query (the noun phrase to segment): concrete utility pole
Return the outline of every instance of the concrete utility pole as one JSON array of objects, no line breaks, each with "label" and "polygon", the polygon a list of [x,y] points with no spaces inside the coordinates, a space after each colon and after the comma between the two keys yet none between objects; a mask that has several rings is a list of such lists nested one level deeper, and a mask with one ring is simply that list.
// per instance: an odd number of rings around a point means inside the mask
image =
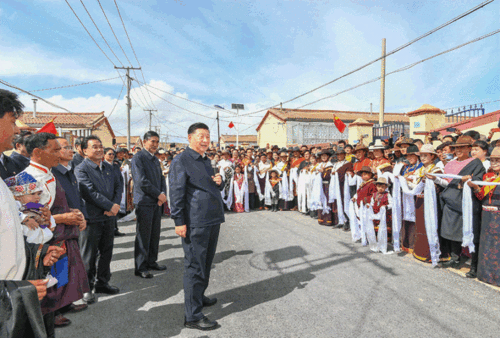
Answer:
[{"label": "concrete utility pole", "polygon": [[152,111],[158,112],[156,111],[158,110],[148,109],[144,109],[144,111],[149,111],[149,130],[151,130],[152,126]]},{"label": "concrete utility pole", "polygon": [[38,99],[32,99],[33,103],[33,118],[36,118],[36,112],[37,114],[36,107],[36,106]]},{"label": "concrete utility pole", "polygon": [[116,67],[116,66],[113,68],[118,69],[125,69],[127,72],[126,76],[127,78],[127,104],[126,102],[127,108],[127,149],[131,150],[130,149],[130,141],[131,135],[130,131],[131,125],[130,115],[131,105],[130,91],[132,78],[131,78],[129,74],[131,69],[134,70],[141,70],[141,68],[127,67]]},{"label": "concrete utility pole", "polygon": [[240,109],[244,110],[244,105],[242,104],[234,104],[233,102],[232,107],[232,109],[236,109],[237,111],[237,128],[236,126],[237,131],[236,144],[237,142],[236,147],[239,148],[239,129],[240,125],[239,112]]},{"label": "concrete utility pole", "polygon": [[381,61],[381,89],[380,104],[379,121],[379,125],[381,128],[384,124],[384,120],[385,100],[385,89],[386,59],[385,57],[386,53],[386,38],[382,39],[382,57],[383,57]]}]

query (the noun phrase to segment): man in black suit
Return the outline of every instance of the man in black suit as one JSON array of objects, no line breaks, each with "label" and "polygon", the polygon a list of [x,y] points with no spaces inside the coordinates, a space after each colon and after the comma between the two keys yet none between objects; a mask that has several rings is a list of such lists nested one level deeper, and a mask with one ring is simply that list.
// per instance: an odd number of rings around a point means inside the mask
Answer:
[{"label": "man in black suit", "polygon": [[76,168],[80,163],[82,163],[85,157],[83,150],[81,145],[84,139],[84,137],[77,137],[75,141],[75,153],[72,160],[71,159],[70,164],[72,168]]},{"label": "man in black suit", "polygon": [[169,175],[171,217],[175,223],[175,231],[182,239],[182,243],[185,255],[184,262],[185,323],[186,327],[202,330],[208,330],[215,329],[218,325],[216,321],[209,320],[202,312],[203,307],[214,305],[217,301],[216,297],[211,299],[204,295],[208,286],[212,262],[215,255],[221,223],[225,221],[221,191],[224,185],[220,174],[214,174],[210,159],[205,154],[210,144],[210,135],[208,126],[202,123],[195,123],[188,128],[189,147],[183,152],[174,158],[171,165]]},{"label": "man in black suit", "polygon": [[13,144],[14,148],[14,152],[9,156],[12,161],[16,164],[17,170],[18,173],[24,170],[30,163],[30,158],[26,148],[25,142],[28,137],[32,135],[32,133],[28,131],[23,131],[14,138]]},{"label": "man in black suit", "polygon": [[[119,289],[109,284],[111,276],[110,265],[113,250],[115,217],[119,211],[123,186],[116,177],[113,167],[103,160],[104,153],[102,143],[97,136],[92,135],[83,139],[81,146],[86,158],[75,170],[75,175],[79,183],[83,199],[86,203],[87,217],[87,228],[80,233],[80,247],[87,274],[91,292],[84,294],[83,300],[88,303],[92,303],[95,299],[91,291],[94,286],[97,293],[115,294],[119,293]],[[96,272],[96,263],[99,252],[99,259]]]},{"label": "man in black suit", "polygon": [[14,176],[19,173],[16,163],[8,156],[6,156],[2,153],[1,155],[0,153],[0,177],[4,180],[10,177]]},{"label": "man in black suit", "polygon": [[144,148],[132,157],[131,166],[132,176],[134,184],[133,191],[133,202],[136,207],[137,225],[136,230],[135,249],[134,253],[135,259],[135,275],[145,278],[154,278],[148,270],[155,270],[162,271],[168,268],[157,263],[159,246],[161,221],[161,213],[162,205],[167,201],[166,194],[166,183],[165,178],[162,173],[161,165],[155,154],[158,148],[159,142],[159,135],[153,131],[148,131],[144,136],[143,142]]}]

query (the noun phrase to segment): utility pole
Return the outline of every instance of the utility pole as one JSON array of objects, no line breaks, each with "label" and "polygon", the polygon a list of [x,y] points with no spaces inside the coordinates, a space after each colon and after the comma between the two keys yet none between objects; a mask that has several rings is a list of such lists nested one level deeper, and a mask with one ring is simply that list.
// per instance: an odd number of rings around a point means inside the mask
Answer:
[{"label": "utility pole", "polygon": [[148,109],[144,109],[144,111],[149,111],[149,130],[151,130],[152,126],[152,111],[158,112],[156,111],[158,110]]},{"label": "utility pole", "polygon": [[220,148],[220,133],[219,118],[219,111],[217,111],[217,126],[218,134],[217,145],[218,143]]},{"label": "utility pole", "polygon": [[386,40],[384,37],[382,40],[382,50],[381,71],[381,89],[380,104],[379,121],[379,125],[381,128],[384,124],[384,120],[385,100],[385,91],[386,59]]},{"label": "utility pole", "polygon": [[233,102],[232,107],[232,109],[236,109],[237,111],[237,128],[236,126],[237,132],[236,143],[237,143],[236,147],[239,148],[239,125],[240,127],[239,111],[240,109],[244,110],[244,105],[242,104],[234,104]]},{"label": "utility pole", "polygon": [[129,74],[131,69],[134,70],[141,70],[141,68],[140,67],[136,68],[132,67],[116,67],[116,66],[113,68],[118,69],[125,69],[127,72],[126,76],[127,78],[127,104],[126,102],[127,108],[127,149],[131,150],[130,149],[130,140],[131,136],[130,132],[131,124],[130,114],[131,108],[131,102],[130,93],[131,83],[132,79]]}]

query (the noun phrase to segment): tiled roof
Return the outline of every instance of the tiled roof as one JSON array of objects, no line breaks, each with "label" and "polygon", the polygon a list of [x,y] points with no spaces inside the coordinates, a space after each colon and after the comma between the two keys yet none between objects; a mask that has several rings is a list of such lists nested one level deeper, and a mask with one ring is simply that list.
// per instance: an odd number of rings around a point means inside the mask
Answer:
[{"label": "tiled roof", "polygon": [[65,113],[43,112],[36,112],[36,118],[33,117],[33,112],[24,112],[20,119],[24,123],[30,126],[41,126],[49,122],[54,118],[54,124],[58,127],[90,127],[104,117],[104,112],[96,113],[80,112],[82,113]]},{"label": "tiled roof", "polygon": [[[116,139],[116,144],[120,144],[125,143],[126,145],[127,141],[127,136],[117,136]],[[131,143],[135,143],[134,144],[141,140],[141,137],[139,136],[131,136]]]},{"label": "tiled roof", "polygon": [[[257,143],[257,135],[239,135],[239,142],[242,143],[246,143],[244,142],[251,143]],[[227,143],[236,143],[236,135],[221,135],[221,139],[222,139]]]},{"label": "tiled roof", "polygon": [[[354,122],[357,118],[362,118],[371,123],[379,123],[379,116],[378,112],[371,113],[369,112],[344,111],[332,110],[319,110],[297,109],[287,109],[271,108],[266,114],[257,128],[258,131],[267,117],[271,114],[283,122],[288,121],[319,122],[333,122],[333,114],[345,123],[349,123]],[[384,122],[403,122],[409,124],[409,117],[403,113],[384,113]]]}]

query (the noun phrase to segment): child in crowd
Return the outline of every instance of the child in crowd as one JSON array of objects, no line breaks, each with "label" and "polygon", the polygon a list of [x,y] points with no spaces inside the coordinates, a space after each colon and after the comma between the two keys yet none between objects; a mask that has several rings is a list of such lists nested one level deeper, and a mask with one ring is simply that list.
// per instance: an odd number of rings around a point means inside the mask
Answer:
[{"label": "child in crowd", "polygon": [[5,182],[13,194],[19,209],[19,214],[23,228],[23,233],[28,243],[39,244],[45,244],[52,238],[56,225],[52,215],[49,222],[46,221],[40,209],[45,206],[39,203],[42,191],[42,186],[41,182],[37,182],[33,176],[24,171],[14,176],[6,179]]},{"label": "child in crowd", "polygon": [[[374,213],[377,214],[380,212],[381,207],[386,206],[386,218],[388,233],[390,233],[391,226],[392,222],[392,216],[389,210],[392,209],[393,202],[390,194],[387,189],[388,185],[387,178],[381,177],[375,182],[376,190],[378,190],[374,193],[370,203]],[[376,220],[374,221],[375,231],[377,232],[379,227],[380,221]]]},{"label": "child in crowd", "polygon": [[356,194],[352,199],[357,203],[358,207],[363,203],[365,205],[371,203],[372,198],[377,189],[374,183],[373,177],[374,175],[371,170],[370,166],[363,166],[358,173],[361,177],[363,181],[358,189]]},{"label": "child in crowd", "polygon": [[279,173],[278,169],[274,168],[268,171],[270,176],[269,179],[272,188],[271,197],[271,211],[276,212],[278,211],[279,200],[280,196],[279,187],[279,183],[281,182],[281,178],[279,178]]}]

